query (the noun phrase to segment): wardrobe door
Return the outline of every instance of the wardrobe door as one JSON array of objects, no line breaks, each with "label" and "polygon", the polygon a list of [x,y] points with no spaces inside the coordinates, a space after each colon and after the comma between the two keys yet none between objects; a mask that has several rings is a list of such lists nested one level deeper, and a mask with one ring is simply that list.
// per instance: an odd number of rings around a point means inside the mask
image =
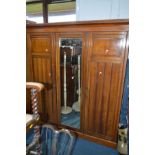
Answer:
[{"label": "wardrobe door", "polygon": [[123,84],[124,66],[124,58],[126,50],[126,33],[111,32],[107,33],[101,32],[103,33],[91,33],[90,38],[90,59],[88,69],[88,83],[87,81],[89,95],[87,104],[85,102],[85,123],[84,129],[85,127],[85,132],[91,135],[93,134],[99,137],[104,138],[111,141],[116,141],[118,124],[119,118],[119,113],[120,109]]},{"label": "wardrobe door", "polygon": [[29,47],[30,57],[31,63],[30,61],[31,71],[31,80],[35,82],[39,82],[44,84],[45,88],[43,92],[43,93],[42,97],[39,97],[40,100],[39,105],[39,110],[43,112],[44,111],[48,117],[47,120],[53,123],[57,123],[57,119],[55,95],[54,96],[55,91],[54,82],[54,78],[55,74],[53,65],[52,64],[52,59],[54,59],[52,53],[53,55],[52,46],[52,35],[47,33],[32,33],[30,34],[29,35],[28,41]]},{"label": "wardrobe door", "polygon": [[116,120],[118,119],[118,109],[120,90],[121,69],[122,64],[120,63],[108,62],[99,62],[95,61],[90,63],[89,84],[89,93],[90,91],[89,97],[89,101],[86,105],[85,114],[85,120],[87,120],[85,126],[86,131],[90,134],[96,134],[96,136],[100,136],[106,138],[110,140],[114,140],[116,138],[115,133],[115,132],[117,128]]},{"label": "wardrobe door", "polygon": [[84,39],[84,35],[81,33],[77,34],[73,33],[58,33],[56,34],[57,46],[56,50],[57,56],[56,68],[57,74],[56,72],[57,86],[57,96],[58,110],[59,124],[62,126],[73,128],[77,130],[81,130],[81,122],[82,112],[81,114],[82,107],[83,81],[83,69],[84,63],[85,63],[83,58],[84,56],[84,45],[85,47]]}]

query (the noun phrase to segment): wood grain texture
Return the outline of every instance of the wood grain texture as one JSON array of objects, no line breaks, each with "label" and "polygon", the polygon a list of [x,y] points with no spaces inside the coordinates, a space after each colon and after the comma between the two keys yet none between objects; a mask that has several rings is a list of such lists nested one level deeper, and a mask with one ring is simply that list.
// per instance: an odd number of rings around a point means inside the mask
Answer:
[{"label": "wood grain texture", "polygon": [[92,57],[102,57],[103,59],[111,57],[113,58],[115,57],[122,58],[124,54],[125,41],[126,37],[126,33],[122,32],[99,32],[101,33],[97,32],[99,33],[93,33],[93,42]]},{"label": "wood grain texture", "polygon": [[[60,38],[82,38],[82,60],[81,83],[82,90],[81,103],[81,127],[79,131],[75,130],[85,138],[91,139],[104,144],[108,146],[116,146],[117,138],[117,131],[119,119],[124,81],[125,70],[128,54],[128,38],[129,20],[106,20],[104,21],[70,22],[65,23],[45,24],[31,24],[27,25],[27,58],[28,56],[27,66],[28,80],[34,81],[34,80],[45,83],[45,99],[46,106],[45,110],[48,115],[48,122],[53,123],[57,125],[62,126],[60,122],[61,100],[60,73],[60,53],[59,42]],[[65,128],[69,128],[66,125]]]},{"label": "wood grain texture", "polygon": [[31,39],[32,52],[40,53],[41,51],[41,53],[44,52],[42,53],[48,52],[49,54],[50,48],[50,36],[45,36],[47,35],[43,36],[45,35],[41,36],[35,36],[37,37],[33,36],[32,35]]},{"label": "wood grain texture", "polygon": [[[87,82],[89,93],[89,99],[85,107],[85,118],[84,124],[85,132],[89,134],[95,134],[96,136],[105,138],[116,142],[119,113],[120,109],[118,109],[120,102],[121,95],[120,97],[122,87],[120,85],[122,81],[123,72],[122,71],[125,52],[126,47],[126,43],[127,33],[121,32],[100,32],[102,33],[96,32],[98,33],[91,33],[90,42],[90,55],[88,71],[88,82]],[[104,53],[106,48],[111,49],[113,54],[108,54],[110,55]]]},{"label": "wood grain texture", "polygon": [[122,64],[117,63],[103,62],[91,62],[90,65],[91,70],[90,71],[89,78],[89,82],[88,80],[90,86],[89,93],[89,101],[86,107],[85,106],[85,110],[87,114],[85,117],[86,126],[85,127],[86,132],[90,133],[91,134],[95,133],[95,134],[100,136],[105,135],[104,137],[106,137],[111,140],[115,140],[116,138],[116,134],[115,136],[114,132],[117,128],[118,123],[117,125],[113,118],[118,117],[119,117],[118,113],[117,113],[116,109],[118,102],[120,90],[119,82],[121,79],[122,72],[121,74],[120,70],[121,71]]},{"label": "wood grain texture", "polygon": [[107,31],[108,32],[112,31],[121,32],[127,32],[129,28],[129,20],[106,20],[102,21],[90,21],[72,22],[59,23],[47,24],[28,24],[27,27],[27,32],[42,32],[46,33],[50,32],[61,32],[59,33],[65,32],[63,33],[70,32],[74,33],[79,32],[100,32],[104,31],[103,32]]},{"label": "wood grain texture", "polygon": [[119,26],[123,25],[127,25],[129,24],[129,20],[127,19],[121,19],[117,20],[119,19],[115,19],[113,20],[97,20],[85,21],[81,21],[65,22],[49,23],[48,24],[44,23],[45,24],[39,23],[41,24],[28,24],[27,27],[45,27],[60,26],[64,26],[68,25],[66,26],[71,26],[75,25],[80,27],[85,25],[87,26],[96,25],[94,26],[101,25],[109,25],[107,26],[112,25],[121,25]]},{"label": "wood grain texture", "polygon": [[[56,75],[52,75],[55,73],[52,61],[54,59],[52,53],[53,53],[52,48],[53,43],[52,36],[50,33],[28,33],[29,38],[28,39],[29,52],[30,58],[29,57],[30,62],[29,67],[31,70],[31,81],[43,83],[45,85],[44,96],[44,100],[42,100],[42,103],[39,102],[39,105],[42,104],[45,104],[45,110],[49,120],[54,123],[57,123],[57,115],[56,110],[57,112],[57,106],[55,100],[55,89],[53,89],[54,85],[53,84],[53,80],[55,76]],[[54,110],[55,112],[55,113],[53,112]]]}]

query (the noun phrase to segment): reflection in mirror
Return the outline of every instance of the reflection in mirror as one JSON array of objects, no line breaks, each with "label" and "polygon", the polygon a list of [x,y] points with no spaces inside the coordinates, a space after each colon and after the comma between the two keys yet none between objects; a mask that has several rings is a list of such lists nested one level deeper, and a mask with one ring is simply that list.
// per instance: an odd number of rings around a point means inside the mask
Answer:
[{"label": "reflection in mirror", "polygon": [[61,94],[61,124],[69,126],[80,129],[80,112],[81,92],[81,63],[82,43],[82,39],[80,39],[64,38],[60,40],[60,74]]}]

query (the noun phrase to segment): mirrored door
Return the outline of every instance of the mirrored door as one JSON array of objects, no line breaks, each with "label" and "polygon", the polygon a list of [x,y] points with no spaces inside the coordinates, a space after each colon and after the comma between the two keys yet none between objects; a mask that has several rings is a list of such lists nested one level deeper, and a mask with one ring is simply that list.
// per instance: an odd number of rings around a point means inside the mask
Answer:
[{"label": "mirrored door", "polygon": [[81,94],[81,68],[82,44],[82,39],[78,38],[62,38],[58,41],[60,41],[60,87],[61,113],[61,124],[69,126],[75,128],[80,129],[80,114]]}]

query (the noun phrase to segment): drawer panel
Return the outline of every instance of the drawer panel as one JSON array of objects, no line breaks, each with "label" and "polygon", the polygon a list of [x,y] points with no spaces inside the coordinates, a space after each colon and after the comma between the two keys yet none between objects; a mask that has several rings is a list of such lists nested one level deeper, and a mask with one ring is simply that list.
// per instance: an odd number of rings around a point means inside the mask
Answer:
[{"label": "drawer panel", "polygon": [[114,33],[93,33],[92,36],[92,57],[107,57],[105,58],[112,57],[116,57],[121,58],[125,55],[124,54],[126,39],[126,33],[112,32]]},{"label": "drawer panel", "polygon": [[46,53],[50,52],[51,39],[50,35],[31,35],[31,49],[32,51],[30,52],[37,53]]}]

